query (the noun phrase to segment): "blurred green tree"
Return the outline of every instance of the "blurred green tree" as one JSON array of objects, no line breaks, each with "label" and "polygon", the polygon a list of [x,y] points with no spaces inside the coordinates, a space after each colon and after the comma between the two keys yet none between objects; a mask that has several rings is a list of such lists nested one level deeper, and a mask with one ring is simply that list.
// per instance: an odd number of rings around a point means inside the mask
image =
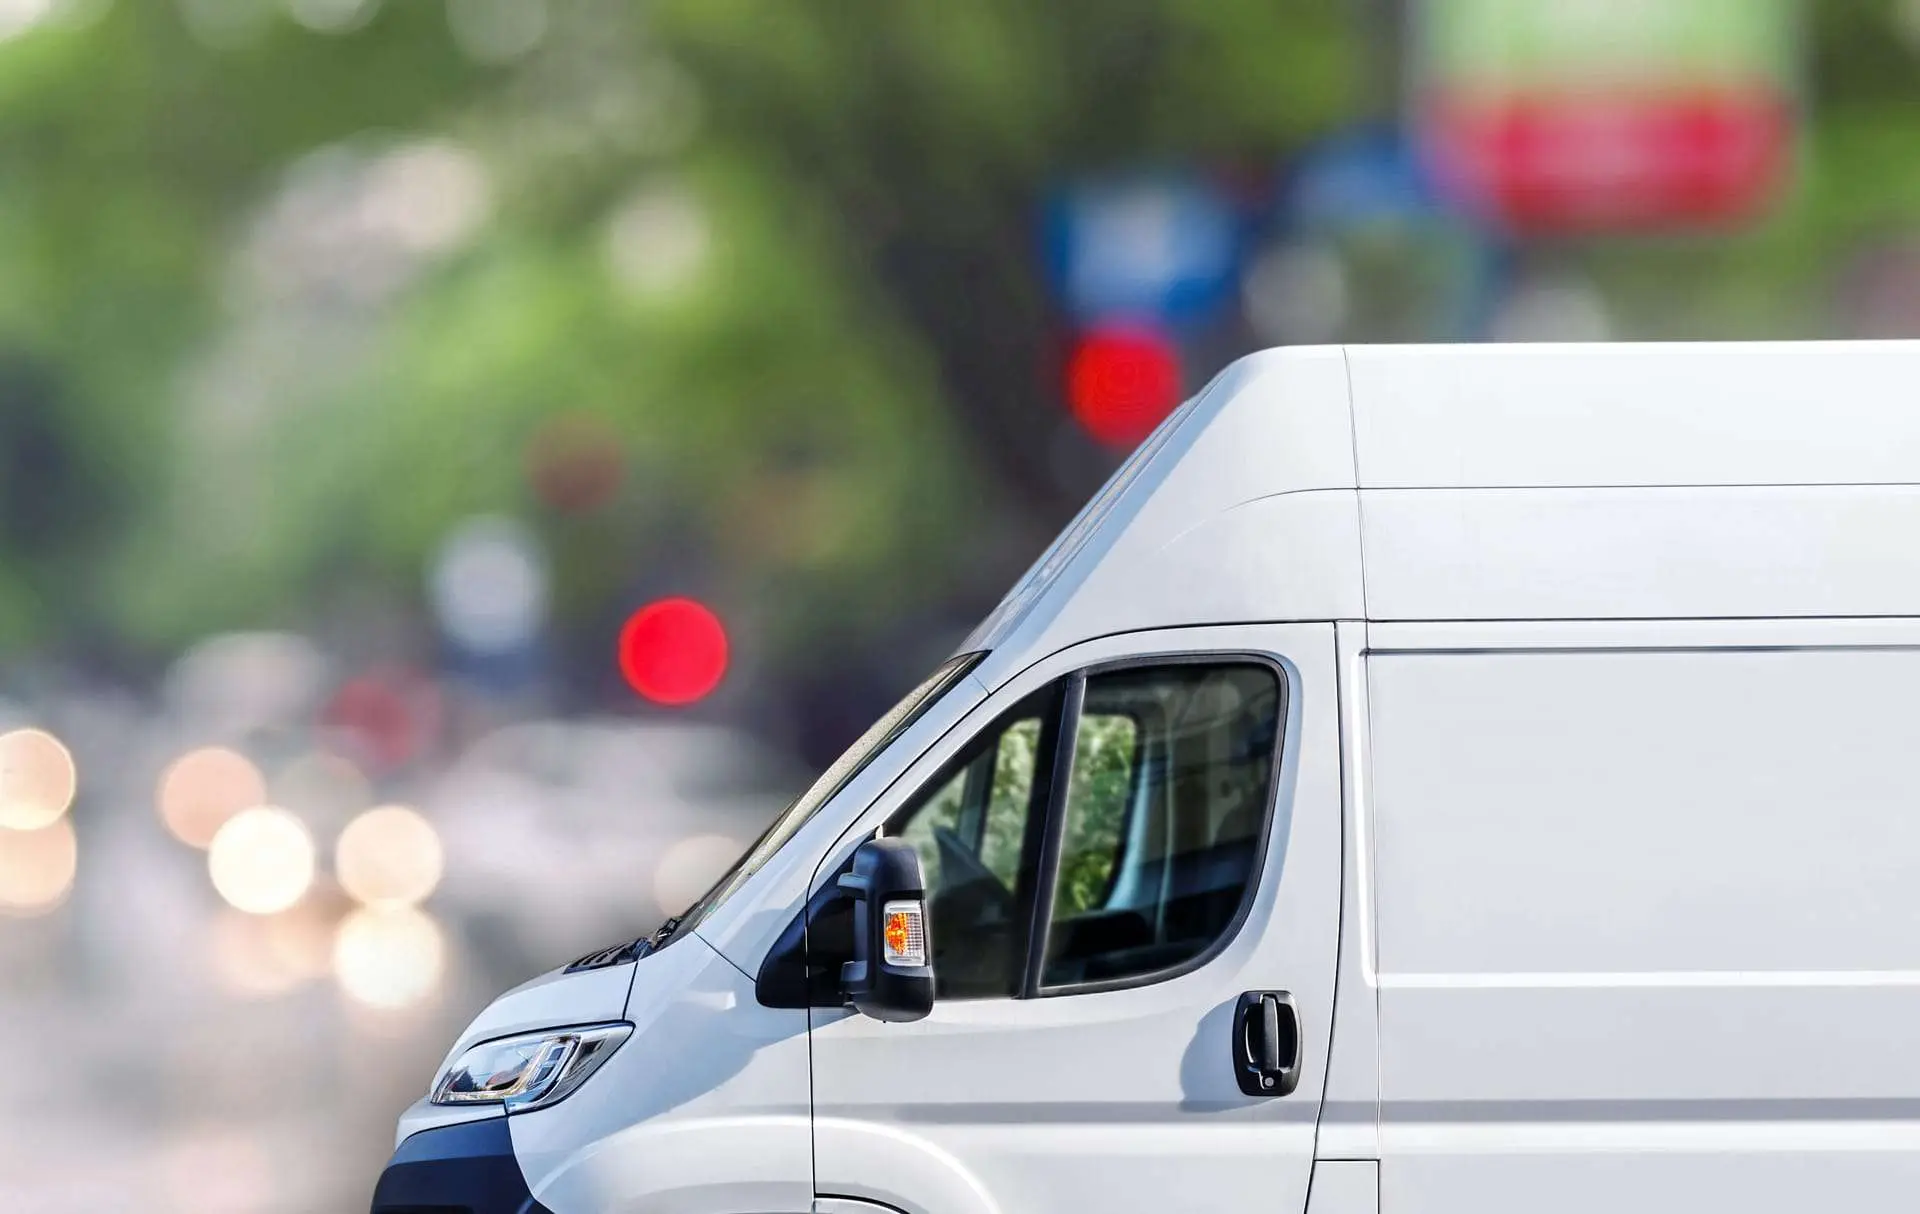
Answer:
[{"label": "blurred green tree", "polygon": [[[0,47],[11,89],[0,97],[0,245],[39,273],[13,275],[0,314],[17,343],[74,375],[71,432],[123,488],[118,526],[67,554],[92,620],[47,611],[33,623],[53,633],[85,622],[160,647],[212,628],[314,615],[341,594],[413,594],[423,560],[451,524],[472,511],[532,512],[525,453],[556,415],[598,418],[629,462],[622,498],[595,517],[551,519],[563,620],[594,623],[649,573],[708,563],[724,597],[759,608],[776,654],[953,600],[987,600],[1104,473],[1109,457],[1088,449],[1062,470],[1063,420],[1051,374],[1053,333],[1034,258],[1034,203],[1060,172],[1147,157],[1278,152],[1352,107],[1354,31],[1341,4],[1188,6],[1151,0],[1054,6],[761,5],[585,0],[546,6],[546,38],[521,60],[488,67],[463,57],[439,3],[374,5],[357,29],[315,33],[279,16],[211,38],[190,18],[215,0],[115,7],[92,25],[37,30]],[[461,232],[409,231],[404,209],[473,208]],[[407,181],[423,147],[457,168]]]}]

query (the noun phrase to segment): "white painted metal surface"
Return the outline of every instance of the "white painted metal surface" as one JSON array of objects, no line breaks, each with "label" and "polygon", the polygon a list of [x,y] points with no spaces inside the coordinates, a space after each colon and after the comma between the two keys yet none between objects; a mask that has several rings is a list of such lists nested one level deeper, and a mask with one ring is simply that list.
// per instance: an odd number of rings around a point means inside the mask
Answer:
[{"label": "white painted metal surface", "polygon": [[423,1096],[403,1112],[397,1122],[395,1136],[396,1147],[414,1134],[427,1130],[487,1120],[505,1115],[499,1107],[481,1107],[437,1106],[430,1103],[427,1097]]},{"label": "white painted metal surface", "polygon": [[556,1106],[507,1118],[515,1152],[534,1197],[554,1214],[802,1214],[812,1207],[806,1018],[802,1011],[767,1009],[756,1001],[752,980],[693,935],[632,966],[633,988],[624,1015],[635,1027],[632,1038],[581,1088]]},{"label": "white painted metal surface", "polygon": [[1371,1160],[1321,1160],[1315,1167],[1306,1214],[1379,1214],[1379,1164]]},{"label": "white painted metal surface", "polygon": [[1027,662],[1077,640],[1135,629],[1255,620],[1445,620],[1920,615],[1920,547],[1906,543],[1920,519],[1920,414],[1905,399],[1920,370],[1920,343],[1306,349],[1270,352],[1237,362],[1160,434],[968,644],[997,651],[983,678],[992,685]]},{"label": "white painted metal surface", "polygon": [[1135,630],[1258,620],[1329,620],[1362,616],[1359,530],[1345,356],[1336,348],[1258,354],[1233,365],[1156,435],[963,648],[994,651],[980,676],[991,687],[1034,660],[1082,640]]},{"label": "white painted metal surface", "polygon": [[589,1024],[621,1019],[635,972],[632,966],[620,966],[569,973],[560,968],[535,978],[503,994],[477,1016],[455,1042],[442,1063],[449,1062],[473,1044],[557,1025]]},{"label": "white painted metal surface", "polygon": [[899,1214],[893,1208],[874,1203],[850,1198],[821,1197],[814,1199],[813,1214]]},{"label": "white painted metal surface", "polygon": [[1366,624],[1347,621],[1336,626],[1341,731],[1342,837],[1342,900],[1339,924],[1339,969],[1328,1079],[1316,1147],[1320,1160],[1378,1160],[1379,1154],[1378,991],[1374,978],[1371,876],[1374,867],[1370,835],[1362,813],[1367,766]]},{"label": "white painted metal surface", "polygon": [[1920,504],[1920,486],[1772,487],[1639,489],[1370,491],[1361,493],[1369,617],[1378,620],[1790,617],[1920,615]]},{"label": "white painted metal surface", "polygon": [[[1121,655],[1206,652],[1274,654],[1290,667],[1290,703],[1275,831],[1261,887],[1246,921],[1225,951],[1193,973],[1131,989],[1043,998],[940,1002],[925,1021],[888,1025],[842,1011],[816,1011],[813,1027],[815,1166],[820,1192],[882,1202],[913,1214],[1038,1214],[1071,1208],[1134,1214],[1243,1210],[1251,1199],[1274,1210],[1304,1209],[1331,1022],[1339,893],[1338,705],[1332,627],[1322,624],[1195,630],[1104,639],[1047,659],[1009,684],[954,734],[967,737],[1032,690],[1072,670]],[[1247,990],[1288,990],[1301,1015],[1304,1066],[1299,1091],[1274,1101],[1245,1097],[1233,1079],[1231,1017],[1238,995]],[[954,747],[942,744],[865,815],[822,865],[823,874],[935,772]]]},{"label": "white painted metal surface", "polygon": [[1912,386],[1920,376],[1920,342],[1804,343],[1497,345],[1348,347],[1360,486],[1367,488],[1429,488],[1907,484],[1920,482],[1920,412],[1913,408]]},{"label": "white painted metal surface", "polygon": [[[1873,647],[1837,648],[1802,621],[1777,630],[1749,624],[1705,647],[1661,649],[1663,625],[1531,627],[1522,647],[1439,646],[1446,629],[1424,628],[1430,649],[1375,653],[1369,664],[1377,895],[1384,1209],[1392,1211],[1493,1214],[1537,1210],[1906,1209],[1920,1168],[1920,887],[1911,878],[1920,840],[1911,763],[1920,743],[1910,690],[1920,671],[1920,627],[1879,625]],[[1860,640],[1862,628],[1844,622],[1827,631]]]},{"label": "white painted metal surface", "polygon": [[1626,976],[1650,986],[1801,985],[1822,972],[1856,985],[1907,972],[1920,985],[1920,820],[1913,762],[1920,754],[1920,714],[1913,710],[1920,649],[1869,650],[1441,653],[1375,656],[1372,669],[1381,969],[1404,985],[1427,976],[1457,985],[1533,985],[1555,976]]}]

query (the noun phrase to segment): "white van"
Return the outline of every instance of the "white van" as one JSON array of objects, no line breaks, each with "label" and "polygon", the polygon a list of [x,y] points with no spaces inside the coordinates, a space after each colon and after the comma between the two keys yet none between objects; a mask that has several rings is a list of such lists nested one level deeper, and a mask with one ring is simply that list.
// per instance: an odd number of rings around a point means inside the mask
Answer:
[{"label": "white van", "polygon": [[829,770],[706,897],[648,939],[579,961],[501,997],[454,1044],[427,1098],[405,1113],[375,1214],[1014,1214],[1263,1211],[1278,1214],[1618,1214],[1622,1211],[1909,1211],[1920,1207],[1920,344],[1313,349],[1262,354],[1233,366],[1160,429],[963,648]]}]

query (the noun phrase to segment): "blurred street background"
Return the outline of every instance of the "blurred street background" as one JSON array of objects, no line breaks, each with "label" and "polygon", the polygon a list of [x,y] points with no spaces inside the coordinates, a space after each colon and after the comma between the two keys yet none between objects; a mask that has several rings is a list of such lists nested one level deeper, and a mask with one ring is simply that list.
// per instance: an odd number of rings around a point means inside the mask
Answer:
[{"label": "blurred street background", "polygon": [[0,1210],[25,1214],[319,1214],[364,1209],[400,1109],[422,1094],[451,1036],[494,993],[592,948],[640,935],[692,901],[790,795],[956,644],[1152,425],[1234,356],[1269,345],[1330,342],[1920,336],[1920,2],[1903,0],[895,0],[0,0],[0,1028],[22,1057],[0,1108]]}]

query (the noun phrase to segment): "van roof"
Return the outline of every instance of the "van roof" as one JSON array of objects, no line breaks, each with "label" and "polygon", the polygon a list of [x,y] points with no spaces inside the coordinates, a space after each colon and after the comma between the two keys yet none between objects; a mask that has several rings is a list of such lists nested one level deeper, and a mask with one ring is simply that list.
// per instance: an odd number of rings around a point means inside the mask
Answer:
[{"label": "van roof", "polygon": [[1277,620],[1582,619],[1920,615],[1920,342],[1871,343],[1500,345],[1296,348],[1259,353],[1234,363],[1158,430],[967,643],[1022,663],[1081,639],[1144,628]]},{"label": "van roof", "polygon": [[[1659,344],[1412,347],[1351,347],[1341,352],[1349,369],[1357,487],[1509,487],[1884,484],[1920,483],[1920,342],[1871,343]],[[1253,357],[1261,375],[1284,380],[1295,354],[1282,351]]]}]

